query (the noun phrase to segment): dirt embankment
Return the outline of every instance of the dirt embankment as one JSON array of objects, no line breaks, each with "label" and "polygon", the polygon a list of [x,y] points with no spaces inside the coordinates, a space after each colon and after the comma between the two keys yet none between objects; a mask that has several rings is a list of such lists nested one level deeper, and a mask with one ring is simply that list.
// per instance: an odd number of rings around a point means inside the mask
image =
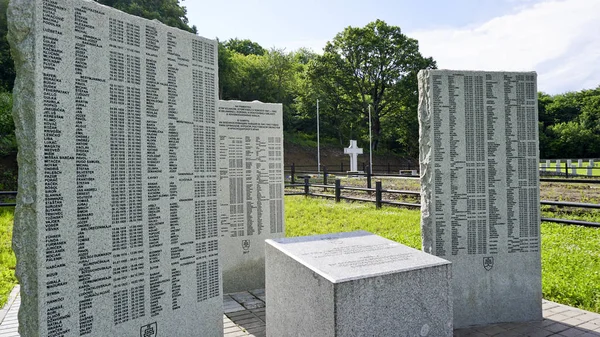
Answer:
[{"label": "dirt embankment", "polygon": [[[315,148],[302,146],[285,142],[284,145],[284,155],[285,169],[289,170],[293,162],[297,169],[317,171],[317,149]],[[373,158],[374,172],[386,172],[389,166],[391,173],[396,173],[400,170],[416,169],[419,161],[401,157],[391,154],[380,154],[374,153]],[[320,148],[321,165],[325,165],[329,171],[349,171],[349,156],[344,153],[343,146],[335,147],[329,145],[325,145]],[[368,148],[365,148],[363,154],[358,156],[358,169],[363,170],[363,162],[365,166],[369,164],[369,157]]]}]

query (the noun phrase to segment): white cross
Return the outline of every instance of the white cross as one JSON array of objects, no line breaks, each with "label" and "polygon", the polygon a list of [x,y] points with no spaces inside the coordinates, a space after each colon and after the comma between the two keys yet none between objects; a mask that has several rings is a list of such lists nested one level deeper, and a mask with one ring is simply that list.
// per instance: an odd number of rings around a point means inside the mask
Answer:
[{"label": "white cross", "polygon": [[349,155],[350,157],[350,172],[356,172],[358,171],[357,164],[357,160],[358,154],[363,154],[363,150],[362,148],[358,148],[356,140],[350,140],[350,145],[348,148],[344,148],[344,153]]}]

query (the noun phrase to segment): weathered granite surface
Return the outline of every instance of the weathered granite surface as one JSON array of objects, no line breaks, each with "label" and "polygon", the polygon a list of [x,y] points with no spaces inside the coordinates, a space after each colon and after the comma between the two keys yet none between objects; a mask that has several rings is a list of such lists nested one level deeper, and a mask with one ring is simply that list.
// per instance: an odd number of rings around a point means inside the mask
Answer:
[{"label": "weathered granite surface", "polygon": [[452,336],[451,264],[447,261],[364,231],[270,240],[266,240],[266,293],[268,305],[266,311],[267,336]]},{"label": "weathered granite surface", "polygon": [[532,72],[522,73],[442,70],[422,70],[419,74],[419,105],[422,214],[421,218],[423,250],[453,262],[454,328],[485,324],[541,320],[541,289],[538,128],[536,74]]},{"label": "weathered granite surface", "polygon": [[264,288],[265,269],[264,264],[264,239],[282,238],[285,234],[283,193],[284,187],[283,142],[283,113],[281,104],[263,103],[259,102],[219,101],[219,205],[221,224],[221,233],[220,246],[223,270],[223,292],[230,293]]},{"label": "weathered granite surface", "polygon": [[[217,179],[216,162],[217,43],[152,21],[140,19],[90,1],[72,0],[12,0],[9,6],[9,38],[17,72],[14,94],[14,116],[19,147],[19,191],[16,208],[13,247],[17,257],[17,276],[21,285],[20,333],[22,337],[45,336],[222,336],[222,299],[218,245]],[[208,163],[202,171],[200,163]]]}]

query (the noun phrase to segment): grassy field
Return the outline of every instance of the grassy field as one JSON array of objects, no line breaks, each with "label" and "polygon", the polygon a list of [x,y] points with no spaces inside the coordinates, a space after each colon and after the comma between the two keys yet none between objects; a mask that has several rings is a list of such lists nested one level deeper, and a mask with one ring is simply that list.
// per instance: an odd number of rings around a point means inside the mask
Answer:
[{"label": "grassy field", "polygon": [[[542,289],[544,298],[553,301],[600,313],[600,229],[575,226],[566,226],[550,223],[542,223]],[[371,203],[351,203],[343,202],[339,204],[329,200],[306,198],[299,196],[287,196],[286,201],[286,236],[298,236],[349,231],[363,229],[417,249],[421,249],[420,226],[420,211],[386,207],[378,211]],[[600,221],[600,216],[597,216],[593,221]]]},{"label": "grassy field", "polygon": [[[549,223],[542,223],[542,286],[543,294],[546,299],[600,313],[600,229],[561,225]],[[286,236],[299,236],[358,230],[365,230],[418,249],[421,247],[420,228],[420,211],[388,207],[377,210],[372,203],[350,203],[344,202],[337,204],[329,200],[306,198],[299,196],[287,196],[285,201],[286,213]],[[3,305],[10,290],[16,282],[14,275],[15,259],[10,246],[12,226],[12,209],[0,210],[0,306]],[[545,206],[543,216],[575,218],[600,222],[600,212],[565,212],[558,214],[551,208]],[[406,188],[415,186],[396,186]]]},{"label": "grassy field", "polygon": [[11,289],[16,283],[16,279],[14,275],[14,272],[16,261],[14,254],[11,247],[12,230],[13,222],[13,208],[3,207],[5,208],[0,208],[0,307],[2,307],[6,301]]}]

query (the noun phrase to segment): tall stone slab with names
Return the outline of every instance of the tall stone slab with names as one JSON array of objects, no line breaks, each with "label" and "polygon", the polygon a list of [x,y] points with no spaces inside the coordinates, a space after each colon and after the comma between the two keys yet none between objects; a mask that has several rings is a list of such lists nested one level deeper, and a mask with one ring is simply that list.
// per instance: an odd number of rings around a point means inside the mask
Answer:
[{"label": "tall stone slab with names", "polygon": [[76,336],[222,336],[222,297],[218,243],[217,172],[216,165],[217,123],[217,42],[117,11],[91,1],[69,0],[12,0],[9,7],[9,36],[17,70],[14,113],[19,144],[19,193],[15,217],[14,242],[22,300],[19,316],[21,336],[69,337]]},{"label": "tall stone slab with names", "polygon": [[264,288],[265,277],[264,240],[284,237],[284,212],[283,194],[284,188],[283,143],[283,113],[281,104],[263,103],[259,102],[219,101],[218,109],[219,141],[218,165],[219,169],[219,200],[221,239],[220,245],[223,269],[223,291],[229,293]]},{"label": "tall stone slab with names", "polygon": [[420,154],[422,197],[422,235],[424,251],[449,260],[453,263],[454,328],[491,323],[541,320],[540,208],[539,203],[537,77],[535,72],[494,72],[439,70],[423,70],[418,74],[419,87]]}]

